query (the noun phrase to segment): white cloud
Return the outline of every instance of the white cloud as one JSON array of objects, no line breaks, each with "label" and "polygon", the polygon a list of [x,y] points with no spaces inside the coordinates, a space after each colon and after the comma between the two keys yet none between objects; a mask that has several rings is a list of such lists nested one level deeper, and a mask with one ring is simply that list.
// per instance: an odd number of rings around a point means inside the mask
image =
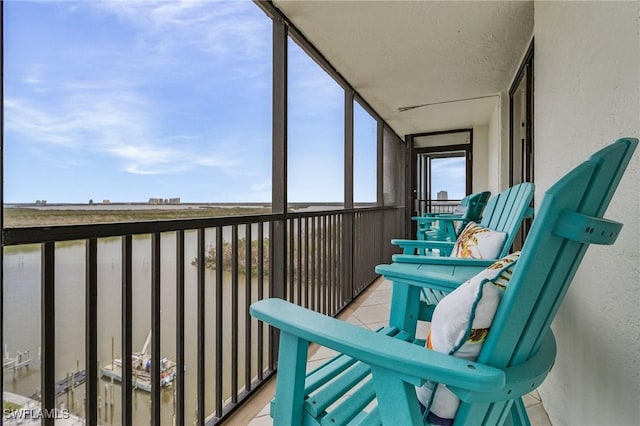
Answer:
[{"label": "white cloud", "polygon": [[228,59],[254,60],[257,54],[270,48],[270,41],[264,39],[264,29],[270,22],[259,15],[261,13],[252,1],[194,1],[190,0],[172,1],[132,1],[109,1],[87,2],[82,5],[116,16],[139,30],[141,39],[150,44],[150,48],[158,52],[166,52],[186,45],[193,46],[205,52]]},{"label": "white cloud", "polygon": [[113,159],[119,160],[124,171],[136,174],[163,174],[187,171],[199,167],[229,167],[235,164],[235,160],[231,160],[223,156],[203,155],[195,144],[186,143],[191,137],[183,135],[171,136],[154,136],[162,133],[157,127],[155,118],[142,112],[145,109],[138,106],[143,100],[131,97],[97,99],[85,96],[78,97],[84,101],[76,101],[60,106],[62,111],[42,108],[29,100],[5,98],[5,127],[7,131],[20,135],[21,139],[35,145],[54,145],[71,153],[84,153],[90,155],[98,155],[107,154]]}]

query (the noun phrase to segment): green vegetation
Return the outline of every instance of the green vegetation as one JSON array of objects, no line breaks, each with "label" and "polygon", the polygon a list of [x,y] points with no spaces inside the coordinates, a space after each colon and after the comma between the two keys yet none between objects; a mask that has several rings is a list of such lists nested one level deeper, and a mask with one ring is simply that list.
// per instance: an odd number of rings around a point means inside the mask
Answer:
[{"label": "green vegetation", "polygon": [[[264,255],[263,264],[263,275],[267,276],[269,272],[269,240],[267,238],[262,242],[255,240],[251,242],[251,275],[258,275],[258,243],[263,244]],[[245,275],[247,270],[246,247],[246,240],[243,238],[238,240],[238,272]],[[232,244],[224,241],[222,255],[223,271],[232,271]],[[205,256],[205,268],[215,270],[216,268],[216,259],[217,251],[215,247],[210,247]],[[190,263],[195,266],[198,266],[198,258],[196,258]]]},{"label": "green vegetation", "polygon": [[101,210],[97,205],[95,209],[45,209],[23,208],[4,208],[4,227],[20,227],[89,224],[98,223],[130,222],[183,219],[260,214],[270,214],[270,208],[261,206],[249,207],[199,207],[179,209],[137,209]]},{"label": "green vegetation", "polygon": [[18,404],[8,401],[4,401],[3,399],[3,412],[12,412],[20,409],[22,406]]}]

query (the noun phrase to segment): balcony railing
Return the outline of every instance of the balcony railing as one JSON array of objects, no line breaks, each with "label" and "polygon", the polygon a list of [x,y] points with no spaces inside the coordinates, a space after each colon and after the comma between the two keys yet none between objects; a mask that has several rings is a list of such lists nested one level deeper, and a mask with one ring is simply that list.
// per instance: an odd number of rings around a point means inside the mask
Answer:
[{"label": "balcony railing", "polygon": [[[29,395],[41,401],[42,410],[68,409],[92,424],[218,424],[276,371],[275,333],[250,317],[247,309],[254,300],[277,295],[326,314],[335,315],[375,279],[374,265],[389,260],[393,249],[388,241],[402,233],[402,208],[367,208],[361,209],[165,221],[4,229],[3,312],[4,344],[12,345],[39,346],[41,355],[40,368],[3,373],[3,390]],[[74,370],[85,370],[83,387],[65,393],[57,383]],[[134,354],[148,335],[148,361],[140,369]],[[173,371],[176,375],[171,387],[163,385]],[[284,236],[284,250],[274,243]],[[147,375],[150,389],[143,391]],[[44,424],[53,424],[53,418],[46,418]],[[117,358],[121,360],[119,368],[113,361]]]},{"label": "balcony railing", "polygon": [[416,207],[417,215],[421,215],[425,213],[453,213],[455,207],[459,205],[461,200],[443,200],[421,199],[416,199]]}]

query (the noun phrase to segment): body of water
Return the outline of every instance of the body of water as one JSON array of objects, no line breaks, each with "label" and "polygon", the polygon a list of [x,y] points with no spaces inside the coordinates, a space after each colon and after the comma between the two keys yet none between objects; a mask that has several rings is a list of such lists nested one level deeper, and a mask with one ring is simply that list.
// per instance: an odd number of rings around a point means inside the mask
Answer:
[{"label": "body of water", "polygon": [[[40,347],[41,257],[39,246],[25,246],[18,250],[14,248],[4,254],[4,344],[12,358],[19,351],[28,351],[36,359]],[[84,369],[85,331],[85,243],[61,244],[56,249],[55,279],[56,345],[56,378],[61,379],[79,369]],[[100,367],[109,363],[113,357],[121,358],[121,239],[101,239],[98,246],[98,356]],[[197,325],[196,311],[197,299],[197,268],[190,263],[196,256],[196,232],[187,232],[185,236],[185,293],[186,423],[191,425],[195,418],[197,373],[196,369]],[[141,350],[150,328],[151,318],[151,238],[137,236],[133,241],[133,344],[135,352]],[[161,275],[161,356],[175,360],[176,348],[176,273],[175,234],[167,233],[162,236]],[[215,271],[206,269],[206,362],[205,374],[207,415],[214,411],[215,319]],[[247,305],[245,298],[245,276],[240,276],[238,280],[240,322],[237,331],[230,329],[231,303],[221,303],[223,311],[223,362],[224,384],[223,399],[230,395],[231,335],[236,332],[239,344],[238,365],[243,366],[245,361],[243,352],[245,332],[243,313]],[[28,396],[40,391],[40,365],[36,364],[13,374],[5,369],[4,390]],[[150,394],[139,390],[133,396],[134,424],[149,424]],[[102,424],[120,424],[120,387],[116,381],[113,385],[114,407],[101,408],[100,419]],[[174,412],[174,386],[162,389],[162,425],[171,425]],[[61,397],[58,401],[82,416],[83,412],[84,385],[70,395]],[[225,271],[223,282],[223,300],[231,300],[232,279]],[[113,384],[110,380],[101,379],[99,393],[103,400]],[[206,246],[215,245],[215,231],[206,232]],[[258,278],[254,276],[252,280],[252,301],[256,300]],[[244,368],[239,368],[238,383],[242,386]],[[253,363],[252,376],[257,375],[257,366]],[[256,338],[257,328],[253,323],[253,337]]]}]

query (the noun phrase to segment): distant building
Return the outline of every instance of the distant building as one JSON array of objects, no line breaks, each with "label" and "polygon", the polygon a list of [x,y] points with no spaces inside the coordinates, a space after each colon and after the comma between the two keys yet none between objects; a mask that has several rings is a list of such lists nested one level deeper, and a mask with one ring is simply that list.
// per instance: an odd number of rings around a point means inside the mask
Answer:
[{"label": "distant building", "polygon": [[106,199],[102,201],[102,204],[110,204],[110,200]]},{"label": "distant building", "polygon": [[148,202],[148,204],[158,205],[165,204],[180,204],[181,200],[178,196],[174,198],[150,198]]},{"label": "distant building", "polygon": [[448,192],[446,191],[439,191],[437,194],[437,200],[448,200]]},{"label": "distant building", "polygon": [[37,205],[46,205],[47,203],[47,201],[45,200],[36,200],[35,203]]}]

